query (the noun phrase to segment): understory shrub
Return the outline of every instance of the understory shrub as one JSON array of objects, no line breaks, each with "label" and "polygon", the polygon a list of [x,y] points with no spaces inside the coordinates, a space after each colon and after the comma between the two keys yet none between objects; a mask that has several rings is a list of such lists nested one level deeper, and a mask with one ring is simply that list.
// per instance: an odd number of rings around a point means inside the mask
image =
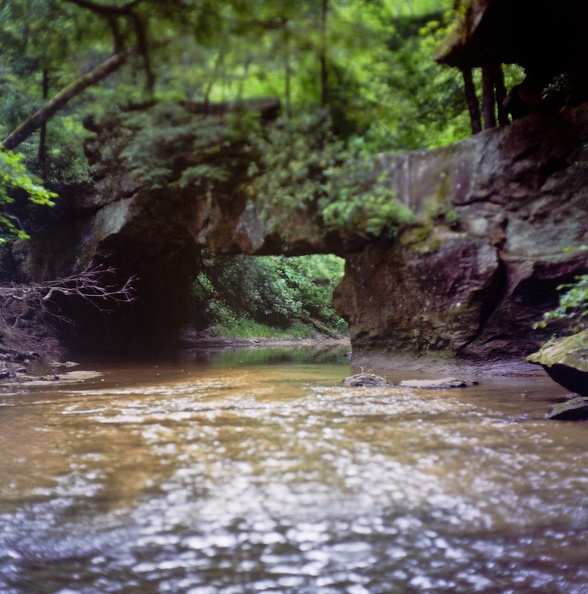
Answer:
[{"label": "understory shrub", "polygon": [[[288,258],[283,256],[254,257],[250,256],[217,256],[206,254],[202,261],[202,270],[194,280],[193,291],[196,302],[196,324],[200,329],[214,325],[223,334],[253,335],[260,336],[264,332],[275,333],[281,330],[298,337],[309,332],[309,328],[331,334],[343,335],[347,329],[344,321],[337,315],[332,303],[332,292],[343,276],[343,260],[331,255],[309,256]],[[261,326],[270,327],[270,331],[263,330]]]}]

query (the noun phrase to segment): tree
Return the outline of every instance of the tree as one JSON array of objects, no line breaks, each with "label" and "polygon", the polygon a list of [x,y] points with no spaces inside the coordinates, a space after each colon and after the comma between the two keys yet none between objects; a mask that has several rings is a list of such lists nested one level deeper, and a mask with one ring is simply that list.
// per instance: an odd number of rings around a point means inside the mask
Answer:
[{"label": "tree", "polygon": [[[301,106],[313,101],[331,110],[336,124],[345,134],[364,130],[368,126],[366,114],[373,110],[380,119],[389,104],[385,94],[401,94],[408,100],[402,86],[390,89],[385,70],[398,70],[397,56],[388,49],[402,33],[402,21],[408,18],[426,23],[426,14],[437,15],[446,1],[415,0],[398,4],[389,0],[368,3],[361,0],[307,0],[297,3],[274,0],[261,3],[227,0],[213,4],[205,0],[188,4],[182,1],[130,0],[123,2],[95,0],[51,0],[46,4],[33,0],[30,41],[12,54],[40,55],[35,70],[49,73],[56,68],[73,73],[76,61],[70,54],[92,57],[94,73],[91,79],[79,78],[58,96],[69,100],[121,67],[131,55],[131,79],[135,74],[134,66],[139,60],[144,77],[143,102],[159,96],[181,97],[181,88],[189,99],[207,101],[245,98],[261,94],[278,94],[283,98],[287,113],[292,113],[293,105]],[[47,29],[60,30],[61,48],[71,48],[70,52],[54,51],[55,43],[49,42],[47,52],[35,42],[40,22]],[[24,0],[6,0],[5,15],[8,29],[18,28],[23,19]],[[28,133],[66,103],[52,101],[21,129],[20,134]],[[431,56],[421,53],[418,59],[432,62]],[[18,140],[16,135],[6,141],[10,147]],[[84,75],[91,70],[84,64]]]},{"label": "tree", "polygon": [[[80,138],[84,133],[80,123],[84,114],[92,113],[97,121],[105,109],[133,110],[159,100],[186,101],[208,105],[217,100],[240,101],[264,95],[282,96],[287,118],[321,109],[329,114],[335,138],[351,145],[361,145],[364,155],[383,150],[436,146],[467,134],[467,115],[456,74],[433,63],[434,31],[440,27],[445,0],[409,0],[399,3],[392,0],[304,0],[296,4],[282,0],[253,3],[242,0],[225,0],[220,2],[171,0],[164,3],[154,0],[6,0],[1,9],[4,36],[0,36],[0,69],[6,76],[0,83],[11,103],[0,115],[0,131],[4,131],[4,147],[22,150],[28,165],[53,183],[72,178],[64,174],[74,161],[76,175],[84,175]],[[37,151],[31,134],[56,116],[61,124],[43,131]],[[66,155],[76,143],[79,148],[76,158],[56,158],[57,152]],[[338,221],[342,211],[328,210]]]},{"label": "tree", "polygon": [[88,73],[83,75],[62,90],[39,110],[22,123],[1,142],[5,150],[11,150],[16,148],[34,132],[41,127],[73,98],[89,87],[100,81],[120,67],[133,52],[133,50],[126,50],[121,53],[116,54]]}]

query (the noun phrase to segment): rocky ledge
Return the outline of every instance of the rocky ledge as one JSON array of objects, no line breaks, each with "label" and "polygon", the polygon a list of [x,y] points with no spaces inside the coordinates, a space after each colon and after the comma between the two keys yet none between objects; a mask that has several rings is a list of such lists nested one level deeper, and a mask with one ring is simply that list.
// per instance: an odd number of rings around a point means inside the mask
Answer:
[{"label": "rocky ledge", "polygon": [[[349,321],[354,364],[382,369],[385,357],[433,357],[441,361],[473,364],[512,360],[520,361],[547,341],[553,330],[533,330],[533,324],[558,303],[557,287],[588,271],[588,253],[579,247],[588,244],[588,103],[547,113],[537,113],[506,126],[488,130],[456,144],[429,151],[414,151],[378,156],[380,167],[398,200],[416,212],[418,222],[394,238],[365,238],[363,242],[312,240],[304,235],[291,246],[269,232],[256,207],[236,190],[238,177],[231,177],[231,185],[212,192],[169,185],[155,189],[145,188],[125,167],[120,155],[124,147],[115,129],[105,128],[88,144],[92,182],[62,197],[52,220],[43,221],[44,230],[25,243],[19,242],[1,251],[0,268],[7,281],[34,282],[79,272],[93,263],[115,268],[121,282],[136,278],[136,300],[103,313],[80,300],[59,300],[60,314],[75,322],[62,330],[74,352],[91,344],[99,351],[152,349],[159,344],[163,353],[174,344],[190,310],[189,293],[202,249],[248,254],[336,252],[346,258],[346,275],[335,296],[337,309]],[[292,223],[301,231],[308,228],[297,220]],[[369,359],[380,356],[377,367]]]}]

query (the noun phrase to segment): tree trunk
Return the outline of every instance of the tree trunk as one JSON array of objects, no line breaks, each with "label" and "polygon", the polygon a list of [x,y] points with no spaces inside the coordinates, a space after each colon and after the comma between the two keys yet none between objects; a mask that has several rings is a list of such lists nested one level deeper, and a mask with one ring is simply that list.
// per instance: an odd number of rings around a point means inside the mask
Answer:
[{"label": "tree trunk", "polygon": [[484,66],[482,69],[482,109],[485,129],[493,128],[497,125],[495,107],[496,103],[495,88],[495,80],[493,68],[492,66]]},{"label": "tree trunk", "polygon": [[71,99],[82,93],[85,89],[97,83],[122,66],[129,56],[135,53],[134,49],[112,56],[93,70],[77,79],[61,91],[51,100],[19,126],[7,137],[2,142],[3,147],[8,150],[13,150],[46,122]]},{"label": "tree trunk", "polygon": [[325,108],[328,104],[328,75],[326,54],[327,52],[327,24],[328,0],[322,0],[321,7],[321,37],[320,60],[320,90],[321,94],[320,98],[321,106]]},{"label": "tree trunk", "polygon": [[290,49],[291,45],[290,42],[290,33],[288,29],[287,22],[284,28],[284,67],[285,89],[285,94],[286,112],[287,118],[290,118],[292,114],[291,101],[291,81],[292,75]]},{"label": "tree trunk", "polygon": [[495,66],[495,82],[494,80],[496,94],[496,98],[498,117],[498,123],[501,125],[505,125],[509,123],[509,118],[508,111],[506,107],[506,103],[507,93],[502,66],[501,64]]},{"label": "tree trunk", "polygon": [[465,68],[461,70],[464,82],[465,92],[470,118],[472,133],[477,135],[481,130],[481,119],[480,108],[473,80],[472,70],[468,68]]},{"label": "tree trunk", "polygon": [[[47,123],[46,121],[41,124],[38,152],[38,160],[40,163],[44,163],[46,156],[46,139]],[[42,74],[42,97],[45,102],[48,98],[49,84],[48,69],[44,67]]]}]

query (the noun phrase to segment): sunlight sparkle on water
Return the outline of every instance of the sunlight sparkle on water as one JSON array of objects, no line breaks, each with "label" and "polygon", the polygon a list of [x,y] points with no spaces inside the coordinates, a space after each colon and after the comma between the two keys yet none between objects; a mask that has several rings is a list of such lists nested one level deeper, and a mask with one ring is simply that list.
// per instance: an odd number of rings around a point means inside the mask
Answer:
[{"label": "sunlight sparkle on water", "polygon": [[[481,403],[482,386],[470,392],[427,392],[393,388],[355,389],[339,385],[346,367],[278,364],[268,367],[182,371],[159,369],[155,382],[107,378],[103,386],[83,386],[22,401],[0,423],[4,439],[37,441],[38,448],[7,449],[0,466],[0,491],[0,591],[29,594],[29,575],[36,575],[38,594],[73,591],[79,594],[101,594],[107,591],[236,594],[277,591],[289,594],[389,594],[410,592],[549,592],[568,594],[588,583],[585,567],[588,488],[586,439],[575,429],[576,440],[543,421],[514,422],[506,410]],[[81,576],[78,585],[66,580]]]}]

